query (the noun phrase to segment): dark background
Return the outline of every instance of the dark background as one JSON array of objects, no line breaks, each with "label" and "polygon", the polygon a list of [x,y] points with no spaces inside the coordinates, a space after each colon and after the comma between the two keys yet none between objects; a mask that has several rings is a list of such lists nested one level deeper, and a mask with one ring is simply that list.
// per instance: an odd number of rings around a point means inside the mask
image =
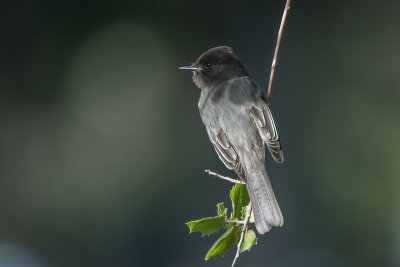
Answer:
[{"label": "dark background", "polygon": [[[208,168],[227,175],[232,175],[217,158],[198,115],[197,104],[199,90],[191,83],[191,74],[178,71],[178,67],[192,62],[205,50],[218,45],[230,45],[247,66],[253,78],[266,88],[284,1],[46,1],[30,1],[8,0],[0,3],[0,266],[230,266],[234,253],[233,249],[223,258],[204,263],[204,255],[218,236],[201,238],[199,233],[190,234],[184,222],[216,214],[216,203],[223,201],[230,207],[228,195],[232,184],[207,175],[203,171]],[[280,130],[286,160],[281,166],[267,156],[267,168],[285,219],[285,225],[259,238],[258,244],[251,252],[242,253],[238,266],[400,266],[400,118],[400,53],[400,1],[298,1],[294,0],[292,5],[282,46],[271,107]]]}]

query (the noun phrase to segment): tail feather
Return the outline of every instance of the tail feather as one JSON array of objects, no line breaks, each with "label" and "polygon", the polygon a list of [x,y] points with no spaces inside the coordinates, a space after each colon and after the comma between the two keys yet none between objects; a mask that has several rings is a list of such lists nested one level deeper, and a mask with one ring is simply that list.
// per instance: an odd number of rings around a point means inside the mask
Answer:
[{"label": "tail feather", "polygon": [[268,176],[265,170],[265,168],[261,168],[261,170],[253,173],[248,173],[247,178],[247,187],[249,194],[253,209],[255,221],[255,225],[258,233],[263,234],[269,231],[273,227],[283,226],[284,220],[280,208],[276,199]]}]

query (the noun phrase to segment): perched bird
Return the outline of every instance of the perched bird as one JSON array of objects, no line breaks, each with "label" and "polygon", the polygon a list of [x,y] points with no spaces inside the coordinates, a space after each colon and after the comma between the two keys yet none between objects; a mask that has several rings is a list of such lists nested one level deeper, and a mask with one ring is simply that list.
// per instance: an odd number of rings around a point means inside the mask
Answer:
[{"label": "perched bird", "polygon": [[268,176],[265,167],[265,152],[264,143],[267,146],[274,160],[280,163],[284,160],[277,129],[271,112],[264,95],[257,84],[249,77],[249,73],[230,47],[222,46],[210,49],[204,53],[190,66],[180,67],[180,69],[193,71],[193,81],[201,91],[198,106],[201,118],[206,128],[209,137],[219,157],[228,169],[234,170],[241,179],[246,183],[253,209],[256,229],[261,234],[267,232],[274,226],[283,226],[284,220],[280,208],[276,199]]}]

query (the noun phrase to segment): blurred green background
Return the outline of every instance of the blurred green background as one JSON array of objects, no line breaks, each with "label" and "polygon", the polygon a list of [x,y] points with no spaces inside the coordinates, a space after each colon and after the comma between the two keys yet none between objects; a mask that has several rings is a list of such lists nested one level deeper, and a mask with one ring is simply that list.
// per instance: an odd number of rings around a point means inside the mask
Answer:
[{"label": "blurred green background", "polygon": [[[234,253],[233,249],[223,258],[204,263],[204,255],[217,237],[201,238],[199,233],[189,235],[185,222],[214,214],[216,202],[229,203],[230,184],[205,174],[204,169],[211,169],[227,175],[232,175],[217,158],[198,115],[197,104],[199,91],[191,81],[191,74],[178,71],[178,67],[192,62],[205,50],[218,45],[230,45],[247,66],[253,78],[266,88],[277,33],[285,1],[89,1],[45,1],[7,0],[0,5],[0,266],[179,266],[230,266]],[[272,109],[279,127],[286,161],[279,166],[268,155],[266,164],[285,219],[285,226],[260,237],[257,247],[239,257],[239,266],[400,266],[400,74],[399,1],[293,1],[281,50],[272,102]]]}]

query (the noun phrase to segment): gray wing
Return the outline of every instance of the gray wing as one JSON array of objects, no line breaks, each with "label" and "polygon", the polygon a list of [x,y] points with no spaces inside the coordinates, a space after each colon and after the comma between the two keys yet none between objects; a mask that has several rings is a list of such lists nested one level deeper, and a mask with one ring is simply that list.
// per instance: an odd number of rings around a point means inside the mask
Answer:
[{"label": "gray wing", "polygon": [[228,139],[222,129],[221,129],[217,135],[213,135],[213,134],[209,132],[209,136],[212,143],[219,157],[228,169],[234,170],[238,175],[241,179],[245,181],[246,174],[244,169],[240,161],[239,157],[237,153]]},{"label": "gray wing", "polygon": [[263,140],[266,144],[271,154],[275,161],[279,163],[283,163],[283,155],[282,148],[280,142],[278,133],[272,114],[267,104],[263,103],[258,105],[254,105],[250,110],[250,114],[254,121],[258,129],[259,133]]},{"label": "gray wing", "polygon": [[258,129],[258,131],[261,137],[266,144],[274,160],[280,163],[283,162],[283,155],[278,133],[272,114],[267,104],[264,96],[258,85],[248,77],[242,77],[235,80],[230,89],[232,101],[239,103],[245,106],[247,111],[249,112]]}]

